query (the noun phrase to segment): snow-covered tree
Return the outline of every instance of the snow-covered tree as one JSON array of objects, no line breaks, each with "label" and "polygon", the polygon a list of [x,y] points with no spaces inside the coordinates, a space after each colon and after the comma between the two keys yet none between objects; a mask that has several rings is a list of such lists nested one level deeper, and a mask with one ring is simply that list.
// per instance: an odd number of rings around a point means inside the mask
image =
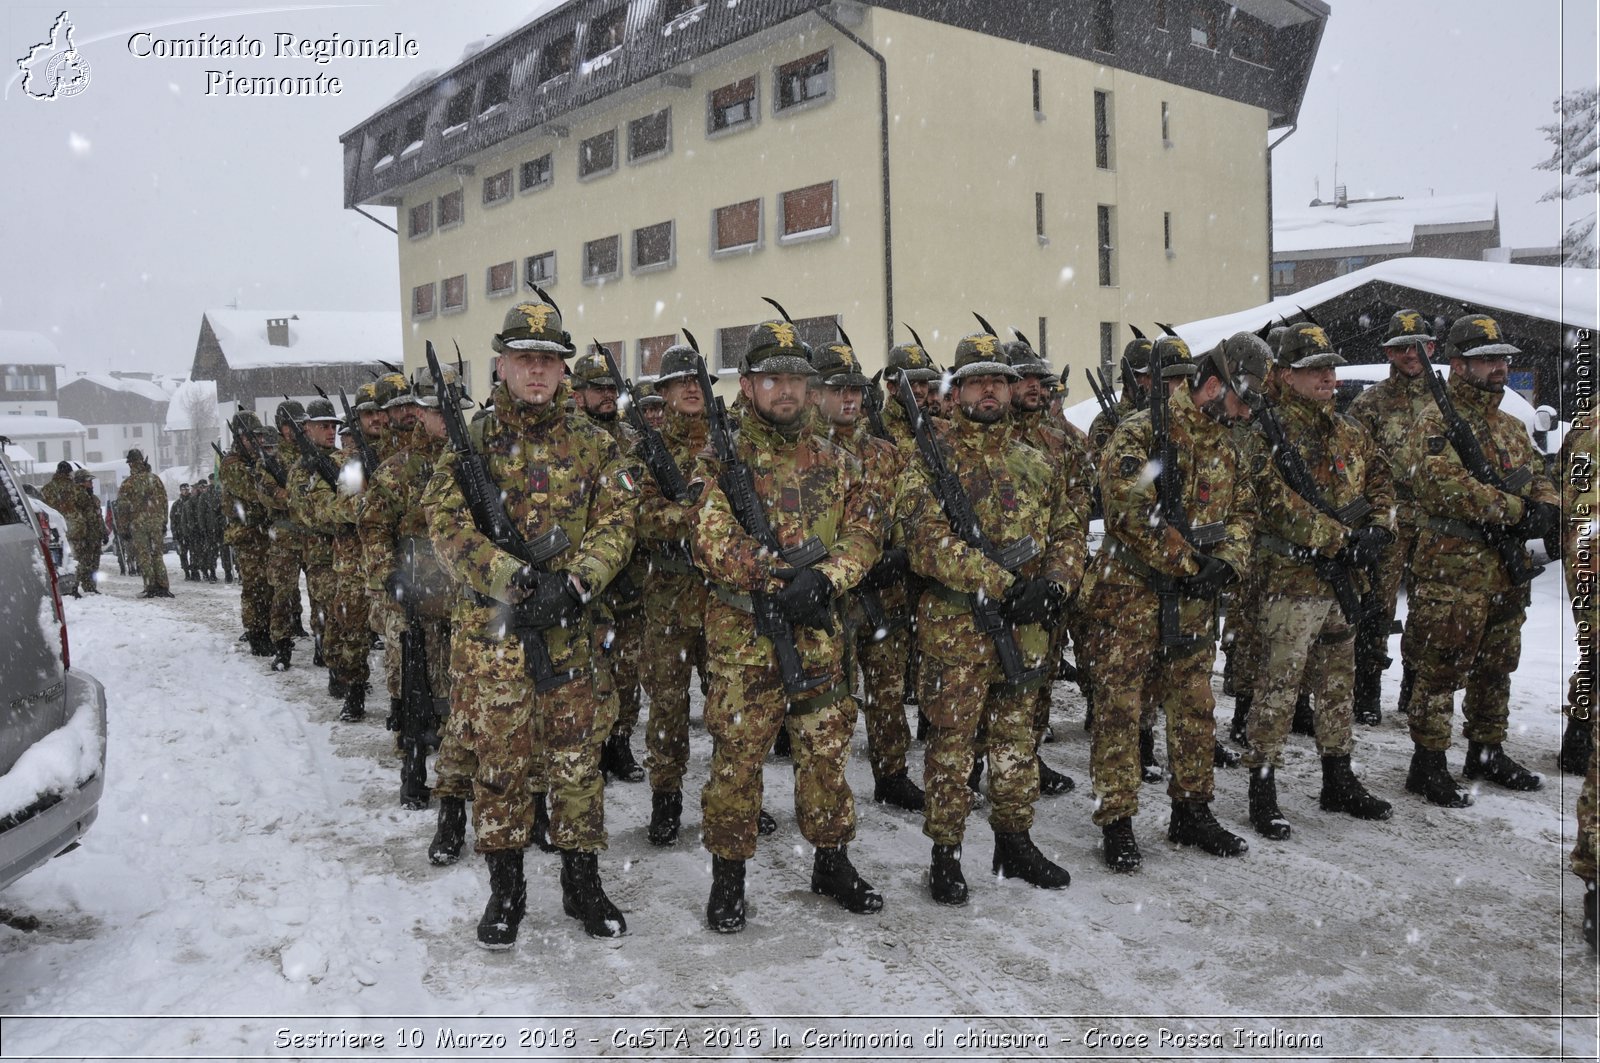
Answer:
[{"label": "snow-covered tree", "polygon": [[1553,103],[1553,108],[1560,116],[1560,121],[1539,128],[1556,147],[1550,158],[1538,164],[1534,168],[1556,172],[1561,175],[1560,185],[1541,196],[1541,202],[1559,199],[1570,201],[1562,247],[1566,266],[1597,267],[1596,224],[1597,173],[1600,169],[1600,160],[1597,156],[1597,127],[1600,123],[1600,89],[1591,87],[1570,90]]}]

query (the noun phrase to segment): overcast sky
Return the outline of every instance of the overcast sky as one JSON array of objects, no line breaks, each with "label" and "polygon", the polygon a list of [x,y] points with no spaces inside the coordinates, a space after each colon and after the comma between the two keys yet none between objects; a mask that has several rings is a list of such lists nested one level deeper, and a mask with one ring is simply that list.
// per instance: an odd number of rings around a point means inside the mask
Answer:
[{"label": "overcast sky", "polygon": [[[3,10],[5,177],[0,192],[0,328],[44,332],[54,340],[68,369],[131,369],[183,374],[192,360],[201,311],[229,303],[264,310],[398,309],[396,237],[342,206],[340,134],[371,114],[417,74],[454,65],[468,42],[524,23],[556,0],[473,0],[469,3],[395,1],[355,5],[72,3],[75,43],[92,68],[89,86],[78,96],[43,103],[22,93],[14,61],[47,36],[61,6],[11,2]],[[1536,127],[1553,119],[1551,104],[1564,87],[1595,84],[1596,20],[1593,0],[1331,0],[1332,11],[1296,131],[1275,153],[1275,196],[1279,205],[1309,202],[1316,179],[1331,198],[1335,170],[1353,195],[1494,192],[1499,198],[1504,242],[1517,246],[1558,244],[1562,225],[1558,205],[1535,202],[1555,178],[1531,168],[1551,151]],[[417,58],[313,61],[272,58],[273,33],[306,37],[406,35],[419,41]],[[127,38],[142,29],[161,37],[242,34],[265,39],[263,59],[162,59],[131,56]],[[341,95],[300,98],[206,96],[207,68],[254,76],[338,76]]]}]

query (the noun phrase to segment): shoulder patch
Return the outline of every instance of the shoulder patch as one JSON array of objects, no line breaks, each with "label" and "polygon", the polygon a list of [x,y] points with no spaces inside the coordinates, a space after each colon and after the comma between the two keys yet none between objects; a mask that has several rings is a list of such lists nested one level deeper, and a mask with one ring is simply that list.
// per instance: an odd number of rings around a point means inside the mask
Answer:
[{"label": "shoulder patch", "polygon": [[1427,448],[1430,455],[1439,455],[1443,453],[1447,444],[1447,439],[1443,436],[1429,436],[1427,439]]},{"label": "shoulder patch", "polygon": [[1144,463],[1142,459],[1135,455],[1126,455],[1121,458],[1119,466],[1119,475],[1123,477],[1131,477],[1137,475]]}]

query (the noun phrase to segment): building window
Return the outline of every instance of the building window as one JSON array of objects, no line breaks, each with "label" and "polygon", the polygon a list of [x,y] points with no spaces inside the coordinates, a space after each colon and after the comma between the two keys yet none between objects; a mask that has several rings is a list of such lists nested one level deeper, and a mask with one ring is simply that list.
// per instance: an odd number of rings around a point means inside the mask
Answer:
[{"label": "building window", "polygon": [[412,294],[412,317],[416,319],[425,319],[433,316],[435,312],[435,283],[430,283],[414,286]]},{"label": "building window", "polygon": [[525,259],[525,276],[527,284],[545,287],[555,284],[557,277],[557,267],[556,252],[553,250],[529,256]]},{"label": "building window", "polygon": [[1153,19],[1155,28],[1164,31],[1168,31],[1168,0],[1154,0],[1154,10]]},{"label": "building window", "polygon": [[465,128],[469,121],[475,85],[470,85],[457,91],[447,102],[444,114],[444,124],[443,135],[448,136],[458,133]]},{"label": "building window", "polygon": [[86,454],[86,460],[90,462],[98,462],[103,461],[103,452],[91,451]]},{"label": "building window", "polygon": [[131,434],[135,438],[142,438],[142,425],[137,425],[132,428]]},{"label": "building window", "polygon": [[520,168],[519,183],[519,192],[536,191],[547,187],[553,182],[553,160],[551,152],[542,156],[522,163]]},{"label": "building window", "polygon": [[487,115],[508,101],[509,97],[511,71],[508,67],[491,73],[485,80],[480,105],[480,115]]},{"label": "building window", "polygon": [[1202,2],[1196,4],[1192,11],[1191,20],[1191,45],[1210,50],[1216,50],[1219,26],[1219,12]]},{"label": "building window", "polygon": [[1295,283],[1295,271],[1296,263],[1292,261],[1282,261],[1272,263],[1272,286],[1274,290],[1281,289],[1292,289]]},{"label": "building window", "polygon": [[73,460],[72,444],[70,440],[64,440],[62,443],[62,459],[69,461]]},{"label": "building window", "polygon": [[442,312],[446,314],[463,311],[467,304],[467,287],[465,274],[460,274],[441,281],[441,292]]},{"label": "building window", "polygon": [[1252,20],[1240,16],[1235,18],[1231,26],[1231,55],[1240,60],[1264,67],[1268,67],[1268,38],[1264,27]]},{"label": "building window", "polygon": [[1354,256],[1337,259],[1335,263],[1335,276],[1342,276],[1364,267],[1367,263],[1367,258],[1363,256]]},{"label": "building window", "polygon": [[482,194],[484,206],[508,201],[512,193],[512,176],[510,168],[484,178]]},{"label": "building window", "polygon": [[1044,192],[1036,192],[1035,197],[1035,208],[1036,236],[1041,244],[1048,243],[1045,230],[1045,215]]},{"label": "building window", "polygon": [[433,204],[430,200],[410,208],[408,215],[408,236],[413,239],[424,237],[432,232]]},{"label": "building window", "polygon": [[420,112],[411,117],[407,122],[404,139],[405,143],[401,153],[401,157],[406,157],[420,149],[424,140],[426,128],[426,112]]},{"label": "building window", "polygon": [[1036,352],[1041,359],[1048,361],[1048,343],[1047,318],[1041,316],[1038,320],[1038,330],[1037,334],[1038,344]]},{"label": "building window", "polygon": [[1113,169],[1114,163],[1111,124],[1112,119],[1110,93],[1095,90],[1093,97],[1095,132],[1095,161],[1098,169]]},{"label": "building window", "polygon": [[799,105],[823,99],[830,94],[832,85],[830,52],[825,50],[780,66],[776,69],[775,112],[780,112]]},{"label": "building window", "polygon": [[47,443],[42,441],[37,444],[38,458],[40,462],[48,461],[47,452]]},{"label": "building window", "polygon": [[448,228],[462,223],[464,216],[464,196],[462,190],[458,189],[438,198],[437,221],[439,229]]},{"label": "building window", "polygon": [[602,346],[609,351],[618,364],[619,371],[624,372],[623,366],[626,356],[625,343],[619,339],[614,341],[592,342],[587,345],[587,353],[599,358]]},{"label": "building window", "polygon": [[1109,287],[1116,285],[1114,232],[1115,216],[1115,207],[1100,204],[1097,208],[1097,237],[1099,286]]},{"label": "building window", "polygon": [[587,242],[584,246],[584,259],[583,282],[587,284],[603,282],[620,276],[620,236],[614,235]]},{"label": "building window", "polygon": [[574,34],[570,32],[546,44],[540,54],[538,79],[540,84],[547,83],[571,72],[573,60]]},{"label": "building window", "polygon": [[1101,322],[1099,327],[1100,337],[1100,366],[1108,378],[1115,378],[1117,356],[1116,352],[1115,341],[1117,326],[1115,322]]},{"label": "building window", "polygon": [[1163,211],[1163,231],[1164,249],[1170,258],[1173,254],[1172,215],[1170,211]]},{"label": "building window", "polygon": [[713,255],[753,250],[761,246],[763,233],[762,200],[755,199],[717,208],[713,213]]},{"label": "building window", "polygon": [[829,181],[782,193],[779,197],[779,210],[780,244],[830,236],[837,233],[837,182]]},{"label": "building window", "polygon": [[646,161],[669,154],[671,146],[670,107],[628,122],[628,156],[630,163]]},{"label": "building window", "polygon": [[671,220],[633,230],[632,236],[632,269],[634,273],[649,272],[672,267],[675,260],[675,226]]},{"label": "building window", "polygon": [[1170,108],[1168,102],[1164,101],[1161,104],[1161,135],[1164,146],[1171,146],[1170,123]]},{"label": "building window", "polygon": [[379,135],[376,141],[374,150],[376,158],[373,164],[374,171],[392,164],[394,159],[398,130],[391,129]]},{"label": "building window", "polygon": [[728,373],[737,371],[741,361],[748,348],[749,333],[756,326],[752,324],[719,329],[717,335],[717,372]]},{"label": "building window", "polygon": [[491,266],[487,269],[487,294],[492,297],[510,294],[515,288],[515,264],[512,260]]},{"label": "building window", "polygon": [[707,0],[665,0],[663,7],[663,17],[666,22],[670,22],[693,11],[705,6]]},{"label": "building window", "polygon": [[713,90],[708,96],[708,135],[751,126],[758,120],[759,112],[757,96],[759,83],[754,75],[735,83]]},{"label": "building window", "polygon": [[87,428],[87,438],[91,440],[98,440],[99,437],[98,432],[98,427],[91,426]]},{"label": "building window", "polygon": [[616,167],[616,129],[611,129],[584,140],[579,146],[579,179],[585,179],[606,175],[614,171]]},{"label": "building window", "polygon": [[637,373],[641,376],[654,376],[659,373],[661,359],[667,349],[675,343],[677,338],[675,333],[670,335],[640,338],[636,344],[638,359]]},{"label": "building window", "polygon": [[1041,73],[1040,69],[1032,69],[1032,93],[1033,109],[1036,117],[1042,117],[1042,94]]},{"label": "building window", "polygon": [[1096,0],[1093,19],[1093,47],[1098,51],[1106,53],[1115,53],[1115,44],[1112,0]]},{"label": "building window", "polygon": [[600,15],[590,21],[586,33],[584,55],[585,64],[589,63],[621,47],[623,40],[627,9],[627,5],[622,5]]}]

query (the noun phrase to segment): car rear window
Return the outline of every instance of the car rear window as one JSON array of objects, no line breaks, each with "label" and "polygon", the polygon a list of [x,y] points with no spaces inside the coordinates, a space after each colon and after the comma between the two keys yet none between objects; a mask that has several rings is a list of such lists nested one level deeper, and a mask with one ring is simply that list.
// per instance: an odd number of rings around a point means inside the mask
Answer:
[{"label": "car rear window", "polygon": [[8,467],[0,462],[0,527],[27,522],[23,502]]}]

